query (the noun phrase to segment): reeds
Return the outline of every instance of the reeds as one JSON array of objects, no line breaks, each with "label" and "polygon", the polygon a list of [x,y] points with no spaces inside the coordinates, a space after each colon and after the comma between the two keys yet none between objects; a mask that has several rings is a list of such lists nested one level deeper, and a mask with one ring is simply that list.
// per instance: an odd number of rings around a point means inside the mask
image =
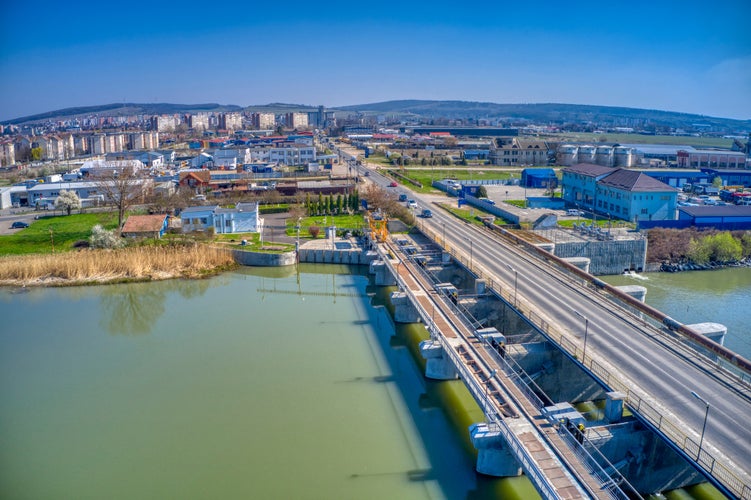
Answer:
[{"label": "reeds", "polygon": [[111,250],[90,250],[53,254],[41,254],[0,257],[0,285],[57,285],[102,283],[124,281],[140,281],[186,277],[197,277],[233,266],[234,261],[229,250],[196,244],[183,246],[142,246]]}]

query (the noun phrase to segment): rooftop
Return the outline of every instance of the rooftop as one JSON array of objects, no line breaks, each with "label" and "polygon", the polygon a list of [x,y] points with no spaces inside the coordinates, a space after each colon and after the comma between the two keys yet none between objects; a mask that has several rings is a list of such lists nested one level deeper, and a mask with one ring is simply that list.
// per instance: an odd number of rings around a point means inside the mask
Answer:
[{"label": "rooftop", "polygon": [[122,230],[123,233],[159,232],[164,226],[164,222],[167,215],[165,214],[158,214],[154,215],[133,215],[127,218]]},{"label": "rooftop", "polygon": [[585,163],[581,163],[562,169],[562,172],[567,173],[573,173],[593,177],[597,177],[614,172],[614,169],[610,167],[605,167],[600,165]]},{"label": "rooftop", "polygon": [[693,217],[751,217],[751,206],[744,206],[729,205],[725,206],[679,206],[678,210],[683,212]]},{"label": "rooftop", "polygon": [[612,173],[603,178],[599,183],[602,185],[633,192],[655,192],[676,191],[676,189],[650,176],[637,171],[622,169],[617,169]]}]

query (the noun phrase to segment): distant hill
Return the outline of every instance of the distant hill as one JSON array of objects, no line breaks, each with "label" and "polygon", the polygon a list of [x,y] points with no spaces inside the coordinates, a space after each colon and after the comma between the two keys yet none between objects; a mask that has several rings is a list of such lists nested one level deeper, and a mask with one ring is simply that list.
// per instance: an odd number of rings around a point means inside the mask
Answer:
[{"label": "distant hill", "polygon": [[427,118],[506,118],[512,120],[526,120],[538,123],[569,123],[573,122],[624,123],[629,119],[646,120],[658,126],[687,127],[699,124],[735,130],[751,130],[751,120],[740,120],[666,111],[621,107],[548,103],[530,104],[501,104],[486,102],[452,101],[403,100],[339,107],[340,110],[366,113],[411,115]]},{"label": "distant hill", "polygon": [[103,115],[114,116],[134,115],[143,114],[147,115],[191,113],[202,112],[219,112],[242,111],[242,107],[235,105],[221,105],[216,103],[194,104],[148,103],[114,103],[103,105],[67,108],[19,118],[6,122],[10,124],[20,124],[55,119],[66,119],[81,116]]}]

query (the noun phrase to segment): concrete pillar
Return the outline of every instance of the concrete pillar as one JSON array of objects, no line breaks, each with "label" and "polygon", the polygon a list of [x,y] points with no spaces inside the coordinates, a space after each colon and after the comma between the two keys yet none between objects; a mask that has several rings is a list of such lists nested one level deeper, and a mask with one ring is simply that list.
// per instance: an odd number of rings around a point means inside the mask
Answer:
[{"label": "concrete pillar", "polygon": [[369,264],[378,259],[379,256],[377,251],[372,250],[368,250],[364,252],[364,257],[362,261],[363,264]]},{"label": "concrete pillar", "polygon": [[332,243],[333,243],[336,237],[336,226],[330,226],[326,228],[326,238]]},{"label": "concrete pillar", "polygon": [[687,325],[687,327],[724,346],[724,341],[727,331],[727,327],[721,324],[709,322]]},{"label": "concrete pillar", "polygon": [[563,260],[577,267],[585,272],[589,273],[590,266],[591,260],[586,257],[571,257],[569,258],[563,258]]},{"label": "concrete pillar", "polygon": [[605,418],[609,423],[618,423],[622,418],[624,401],[626,398],[625,394],[615,391],[606,393]]},{"label": "concrete pillar", "polygon": [[469,431],[473,445],[478,451],[476,469],[478,473],[498,477],[513,477],[521,475],[522,470],[515,458],[509,451],[504,439],[499,431],[491,430],[487,423],[478,423],[470,426]]},{"label": "concrete pillar", "polygon": [[395,309],[394,314],[394,321],[398,323],[416,323],[420,321],[420,317],[417,310],[414,306],[405,292],[394,291],[391,295],[391,301]]},{"label": "concrete pillar", "polygon": [[444,264],[445,265],[450,263],[452,258],[451,259],[451,254],[447,252],[442,252],[441,259],[442,264]]},{"label": "concrete pillar", "polygon": [[552,254],[554,254],[555,248],[555,243],[551,242],[547,243],[539,243],[535,245],[535,246]]},{"label": "concrete pillar", "polygon": [[440,380],[450,380],[458,378],[457,372],[453,362],[449,359],[440,343],[433,340],[426,340],[419,343],[421,356],[427,360],[426,367],[426,377],[431,379]]},{"label": "concrete pillar", "polygon": [[396,284],[395,277],[391,273],[385,262],[381,260],[377,260],[370,263],[369,269],[371,274],[374,274],[375,280],[375,284],[381,286],[392,286]]},{"label": "concrete pillar", "polygon": [[645,287],[637,285],[623,285],[621,286],[617,286],[615,287],[624,293],[642,302],[645,302],[645,298],[647,293],[647,289]]},{"label": "concrete pillar", "polygon": [[478,295],[482,295],[486,293],[486,291],[487,283],[485,279],[478,279],[476,280],[475,281],[475,294]]}]

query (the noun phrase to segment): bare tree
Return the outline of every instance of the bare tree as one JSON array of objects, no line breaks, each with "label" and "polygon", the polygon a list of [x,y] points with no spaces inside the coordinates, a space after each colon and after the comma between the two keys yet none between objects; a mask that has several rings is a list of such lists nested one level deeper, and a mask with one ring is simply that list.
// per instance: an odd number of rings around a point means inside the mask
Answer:
[{"label": "bare tree", "polygon": [[139,176],[137,172],[131,168],[125,168],[121,169],[113,169],[109,172],[100,174],[97,184],[97,188],[104,196],[105,202],[110,203],[116,207],[118,211],[118,232],[122,229],[123,221],[126,211],[134,205],[143,202],[148,191],[145,187],[150,186],[150,180]]}]

